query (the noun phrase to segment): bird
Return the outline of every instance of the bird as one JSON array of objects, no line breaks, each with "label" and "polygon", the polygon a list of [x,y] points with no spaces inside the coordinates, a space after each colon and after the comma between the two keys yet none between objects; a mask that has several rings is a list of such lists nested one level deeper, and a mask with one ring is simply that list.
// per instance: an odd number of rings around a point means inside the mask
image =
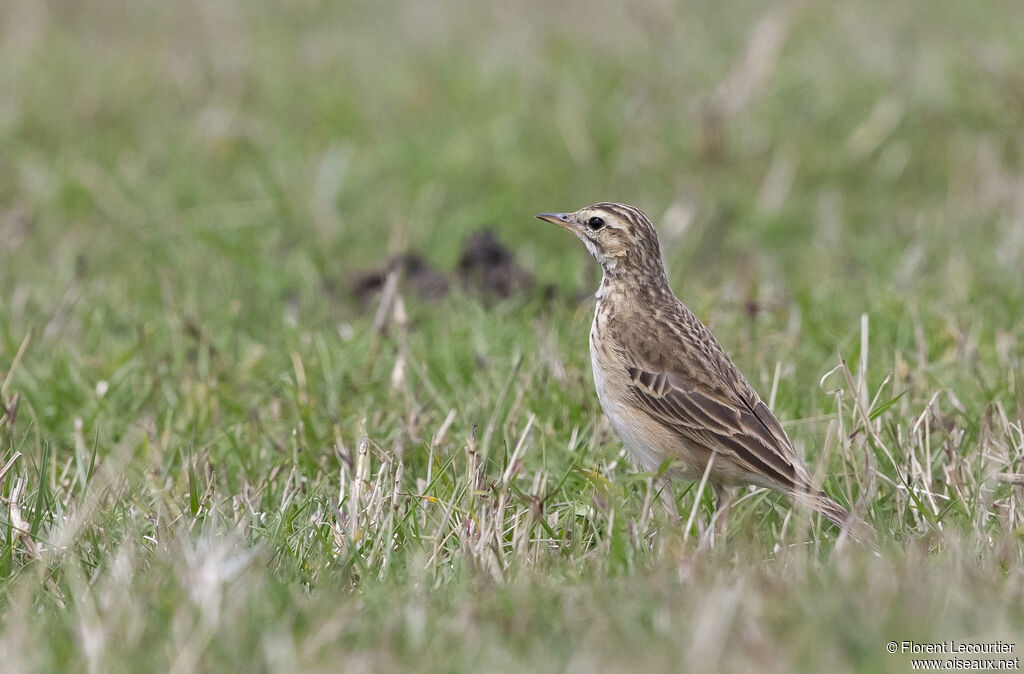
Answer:
[{"label": "bird", "polygon": [[[751,485],[775,490],[820,513],[858,541],[874,537],[872,527],[828,496],[815,482],[780,422],[751,386],[711,332],[672,291],[663,263],[657,233],[650,219],[639,208],[621,203],[603,202],[565,213],[541,213],[535,217],[575,233],[603,270],[589,342],[595,388],[603,410],[634,463],[643,471],[665,470],[665,478],[709,482],[721,510],[731,487]],[[673,513],[676,505],[669,494],[666,504]]]}]

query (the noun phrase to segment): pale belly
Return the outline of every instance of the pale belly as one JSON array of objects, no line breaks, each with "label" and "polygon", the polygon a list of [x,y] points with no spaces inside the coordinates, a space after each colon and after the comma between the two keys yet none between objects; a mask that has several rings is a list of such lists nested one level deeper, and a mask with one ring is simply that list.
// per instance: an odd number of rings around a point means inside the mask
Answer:
[{"label": "pale belly", "polygon": [[595,387],[602,409],[628,452],[631,461],[644,471],[656,472],[668,458],[673,460],[671,473],[677,477],[693,479],[700,476],[704,465],[696,466],[695,457],[689,456],[679,437],[635,408],[627,397],[630,384],[625,367],[612,361],[612,357],[596,348],[591,337],[590,349]]}]

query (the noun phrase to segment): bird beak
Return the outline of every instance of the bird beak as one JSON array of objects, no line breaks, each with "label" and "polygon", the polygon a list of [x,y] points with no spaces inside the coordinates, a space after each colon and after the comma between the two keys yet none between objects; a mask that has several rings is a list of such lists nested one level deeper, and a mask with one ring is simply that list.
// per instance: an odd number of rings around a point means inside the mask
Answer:
[{"label": "bird beak", "polygon": [[572,229],[573,222],[571,217],[573,213],[542,213],[535,216],[539,219],[550,223],[555,224],[567,229]]}]

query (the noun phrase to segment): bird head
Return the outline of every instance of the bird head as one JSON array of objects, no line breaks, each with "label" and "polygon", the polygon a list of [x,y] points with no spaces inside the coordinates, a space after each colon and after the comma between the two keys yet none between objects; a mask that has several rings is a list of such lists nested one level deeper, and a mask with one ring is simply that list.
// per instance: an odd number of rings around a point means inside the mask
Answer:
[{"label": "bird head", "polygon": [[591,254],[602,266],[606,274],[639,273],[651,273],[664,274],[657,235],[649,218],[640,210],[632,206],[617,203],[603,202],[568,213],[541,213],[535,217],[569,230],[582,240]]}]

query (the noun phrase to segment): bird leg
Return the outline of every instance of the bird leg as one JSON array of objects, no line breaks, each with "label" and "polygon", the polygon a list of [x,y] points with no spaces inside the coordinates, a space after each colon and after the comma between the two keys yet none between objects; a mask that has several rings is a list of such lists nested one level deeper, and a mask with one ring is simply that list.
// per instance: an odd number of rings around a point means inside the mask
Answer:
[{"label": "bird leg", "polygon": [[712,516],[712,520],[717,534],[724,536],[726,532],[729,514],[733,503],[732,494],[730,489],[720,484],[714,484],[715,507],[715,511]]},{"label": "bird leg", "polygon": [[678,524],[681,520],[675,500],[671,479],[666,476],[662,476],[656,479],[660,486],[659,494],[672,522]]}]

